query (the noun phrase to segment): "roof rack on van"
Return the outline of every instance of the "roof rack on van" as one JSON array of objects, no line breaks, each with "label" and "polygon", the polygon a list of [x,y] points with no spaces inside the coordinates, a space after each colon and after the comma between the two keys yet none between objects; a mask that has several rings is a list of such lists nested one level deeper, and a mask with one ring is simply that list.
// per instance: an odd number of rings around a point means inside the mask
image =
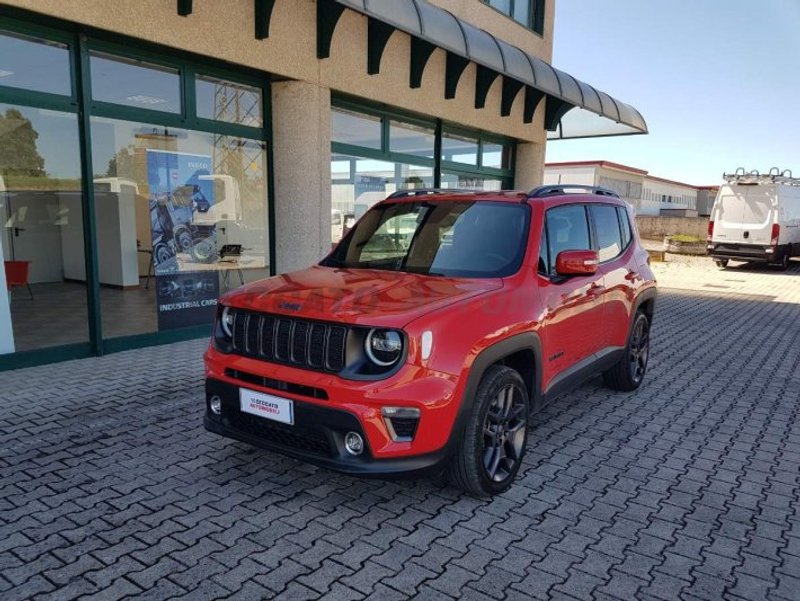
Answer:
[{"label": "roof rack on van", "polygon": [[572,184],[559,184],[557,185],[546,185],[535,188],[528,193],[527,198],[539,198],[553,195],[572,194],[580,193],[585,194],[593,194],[601,196],[606,196],[619,198],[619,194],[611,190],[604,188],[584,185]]},{"label": "roof rack on van", "polygon": [[782,170],[777,167],[771,168],[767,174],[763,174],[756,170],[746,171],[746,169],[739,167],[733,174],[723,173],[723,180],[729,183],[749,184],[750,185],[770,183],[780,183],[790,185],[800,185],[800,177],[794,178],[791,169]]},{"label": "roof rack on van", "polygon": [[453,188],[416,188],[414,189],[407,189],[399,190],[391,194],[387,198],[387,200],[393,199],[440,194],[455,194],[476,193],[479,191]]}]

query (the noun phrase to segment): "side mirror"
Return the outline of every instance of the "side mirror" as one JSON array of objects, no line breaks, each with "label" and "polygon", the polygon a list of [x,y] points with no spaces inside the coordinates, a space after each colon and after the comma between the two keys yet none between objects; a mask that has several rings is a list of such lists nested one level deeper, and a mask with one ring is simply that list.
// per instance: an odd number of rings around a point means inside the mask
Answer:
[{"label": "side mirror", "polygon": [[597,251],[591,250],[568,250],[558,253],[556,261],[556,271],[558,275],[566,276],[583,275],[591,275],[597,273],[599,262],[599,256]]}]

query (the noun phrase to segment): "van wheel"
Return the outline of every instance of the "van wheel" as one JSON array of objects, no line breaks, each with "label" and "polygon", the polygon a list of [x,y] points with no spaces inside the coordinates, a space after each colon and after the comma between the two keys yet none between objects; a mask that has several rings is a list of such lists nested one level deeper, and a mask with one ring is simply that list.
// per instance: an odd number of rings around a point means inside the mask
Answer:
[{"label": "van wheel", "polygon": [[775,269],[779,271],[785,271],[789,268],[790,264],[790,254],[788,250],[785,250],[782,254],[780,261],[771,265]]},{"label": "van wheel", "polygon": [[649,355],[650,323],[646,315],[640,311],[635,317],[624,353],[616,365],[603,373],[604,382],[610,388],[621,391],[632,391],[638,388],[643,380],[648,365]]},{"label": "van wheel", "polygon": [[727,259],[715,259],[714,262],[717,267],[721,269],[723,269],[727,268],[729,260]]},{"label": "van wheel", "polygon": [[517,371],[501,365],[495,365],[488,369],[481,380],[473,403],[472,410],[453,456],[448,466],[447,476],[450,483],[474,496],[485,497],[501,493],[510,487],[519,470],[526,448],[529,411],[529,397],[525,384]]}]

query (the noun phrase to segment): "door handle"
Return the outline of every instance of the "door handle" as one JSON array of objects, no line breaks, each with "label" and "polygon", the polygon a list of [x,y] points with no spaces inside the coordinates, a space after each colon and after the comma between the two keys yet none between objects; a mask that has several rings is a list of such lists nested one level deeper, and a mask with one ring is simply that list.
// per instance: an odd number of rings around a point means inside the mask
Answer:
[{"label": "door handle", "polygon": [[15,237],[19,237],[19,233],[25,231],[25,228],[14,227],[14,233]]}]

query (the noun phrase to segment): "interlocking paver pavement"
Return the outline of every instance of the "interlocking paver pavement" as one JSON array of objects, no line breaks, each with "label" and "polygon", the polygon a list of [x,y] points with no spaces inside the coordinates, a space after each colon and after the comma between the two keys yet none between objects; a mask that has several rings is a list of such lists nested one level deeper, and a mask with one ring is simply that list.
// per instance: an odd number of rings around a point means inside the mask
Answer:
[{"label": "interlocking paver pavement", "polygon": [[220,599],[449,599],[800,599],[800,264],[786,275],[759,268],[716,271],[706,259],[655,266],[662,288],[653,331],[653,352],[648,377],[638,394],[617,394],[592,381],[536,415],[523,471],[513,489],[491,501],[473,500],[435,482],[388,482],[352,479],[209,434],[202,429],[203,393],[201,354],[205,341],[194,341],[0,374],[0,599]]}]

